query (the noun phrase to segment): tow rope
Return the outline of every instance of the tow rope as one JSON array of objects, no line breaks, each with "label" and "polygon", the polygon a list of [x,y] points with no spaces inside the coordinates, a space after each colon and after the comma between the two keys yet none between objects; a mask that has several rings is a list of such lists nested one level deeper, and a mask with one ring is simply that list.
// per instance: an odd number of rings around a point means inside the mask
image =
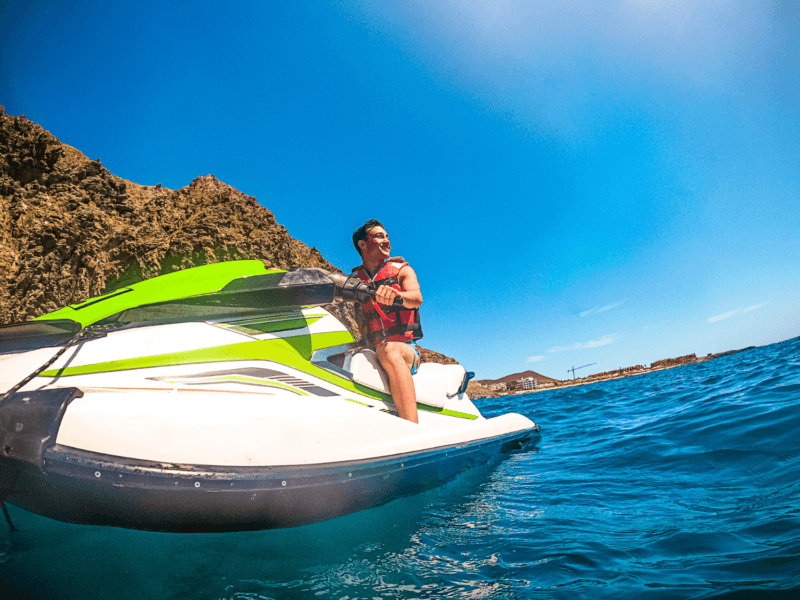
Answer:
[{"label": "tow rope", "polygon": [[6,392],[0,398],[0,405],[2,405],[12,394],[16,392],[46,369],[52,365],[57,359],[61,357],[68,348],[74,345],[80,340],[84,338],[88,339],[92,339],[91,335],[94,334],[94,337],[102,337],[102,334],[98,336],[96,331],[87,327],[82,329],[74,336],[67,341],[58,351],[54,356],[25,378]]}]

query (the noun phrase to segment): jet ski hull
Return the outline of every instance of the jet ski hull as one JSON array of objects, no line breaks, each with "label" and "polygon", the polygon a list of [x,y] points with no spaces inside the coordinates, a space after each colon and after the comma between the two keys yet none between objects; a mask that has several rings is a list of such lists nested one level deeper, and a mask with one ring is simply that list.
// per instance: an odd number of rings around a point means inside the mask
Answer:
[{"label": "jet ski hull", "polygon": [[303,466],[222,468],[212,466],[170,465],[103,455],[56,445],[44,452],[42,470],[13,459],[0,459],[0,471],[11,485],[7,501],[32,512],[65,522],[92,525],[104,525],[165,532],[223,532],[292,527],[329,519],[379,505],[438,486],[468,468],[484,464],[530,443],[531,430],[481,440],[419,452],[375,459]]},{"label": "jet ski hull", "polygon": [[48,517],[67,522],[173,532],[220,532],[290,527],[330,519],[437,486],[472,466],[488,463],[525,444],[539,428],[527,417],[512,413],[486,419],[465,393],[470,376],[461,365],[422,364],[413,377],[420,423],[398,419],[386,377],[374,352],[359,347],[346,327],[320,305],[334,301],[335,280],[317,269],[287,271],[267,270],[259,260],[209,265],[158,277],[62,309],[31,322],[0,328],[0,500]]}]

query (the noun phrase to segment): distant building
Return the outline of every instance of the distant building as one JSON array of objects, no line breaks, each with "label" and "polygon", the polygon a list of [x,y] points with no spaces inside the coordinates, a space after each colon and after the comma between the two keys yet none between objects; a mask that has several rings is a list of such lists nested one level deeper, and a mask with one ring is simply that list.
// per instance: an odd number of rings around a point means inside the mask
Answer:
[{"label": "distant building", "polygon": [[[476,382],[491,389],[507,390],[510,391],[526,389],[540,388],[548,384],[555,385],[561,382],[529,370],[524,371],[505,376],[499,379],[491,380],[479,380]],[[526,378],[534,380],[526,387],[523,383]]]},{"label": "distant building", "polygon": [[527,377],[522,379],[522,385],[523,389],[535,389],[536,387],[536,380],[532,377]]}]

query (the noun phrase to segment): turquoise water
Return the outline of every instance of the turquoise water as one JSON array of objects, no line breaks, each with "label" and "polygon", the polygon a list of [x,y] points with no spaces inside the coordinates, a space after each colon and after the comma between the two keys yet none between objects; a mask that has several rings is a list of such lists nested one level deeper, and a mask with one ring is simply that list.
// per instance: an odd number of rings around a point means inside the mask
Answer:
[{"label": "turquoise water", "polygon": [[347,517],[296,529],[235,534],[193,535],[158,534],[59,523],[8,507],[19,532],[11,533],[0,519],[0,598],[184,599],[305,598],[355,599],[394,598],[783,598],[800,597],[800,342],[800,338],[691,366],[566,390],[478,401],[487,416],[515,410],[532,417],[543,429],[536,447],[496,465],[468,472],[443,487]]}]

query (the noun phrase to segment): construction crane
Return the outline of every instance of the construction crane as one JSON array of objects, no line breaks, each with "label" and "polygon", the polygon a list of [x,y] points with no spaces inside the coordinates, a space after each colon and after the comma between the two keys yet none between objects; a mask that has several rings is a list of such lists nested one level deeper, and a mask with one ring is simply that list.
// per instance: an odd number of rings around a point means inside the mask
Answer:
[{"label": "construction crane", "polygon": [[598,363],[592,363],[578,367],[577,368],[573,366],[574,367],[566,372],[572,372],[573,376],[573,381],[575,378],[575,371],[586,367],[594,365]]}]

